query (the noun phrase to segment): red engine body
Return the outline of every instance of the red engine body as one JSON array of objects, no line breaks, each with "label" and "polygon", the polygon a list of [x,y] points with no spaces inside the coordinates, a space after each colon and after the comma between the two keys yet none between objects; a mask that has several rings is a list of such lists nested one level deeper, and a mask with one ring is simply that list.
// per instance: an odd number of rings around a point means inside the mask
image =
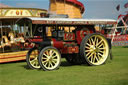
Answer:
[{"label": "red engine body", "polygon": [[[79,45],[80,45],[82,41],[85,36],[91,33],[94,33],[95,30],[92,28],[83,28],[83,29],[72,31],[74,32],[64,32],[62,35],[64,36],[60,38],[62,39],[55,38],[57,37],[53,38],[50,38],[46,40],[44,40],[44,39],[40,37],[29,39],[27,40],[30,42],[40,42],[40,47],[43,46],[41,47],[48,46],[52,46],[58,49],[59,49],[59,50],[62,54],[66,54],[79,53]],[[29,44],[28,47],[31,47],[29,48],[33,47],[33,44]]]}]

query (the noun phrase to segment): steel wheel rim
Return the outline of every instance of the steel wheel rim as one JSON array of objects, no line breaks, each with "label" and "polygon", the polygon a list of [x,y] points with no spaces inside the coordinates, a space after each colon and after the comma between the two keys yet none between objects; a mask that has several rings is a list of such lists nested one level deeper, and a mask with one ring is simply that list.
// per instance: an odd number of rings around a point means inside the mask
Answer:
[{"label": "steel wheel rim", "polygon": [[38,57],[39,53],[39,51],[37,50],[33,50],[30,55],[30,56],[29,60],[31,65],[35,68],[40,68],[40,65],[39,65],[37,57]]},{"label": "steel wheel rim", "polygon": [[88,39],[86,44],[85,45],[85,56],[87,57],[87,61],[90,61],[88,62],[94,65],[98,65],[103,64],[106,60],[108,56],[109,52],[109,48],[107,40],[102,36],[100,35],[94,35],[92,36]]},{"label": "steel wheel rim", "polygon": [[47,69],[51,70],[56,68],[60,62],[60,55],[57,50],[51,48],[49,49],[48,49],[44,51],[42,56],[41,57],[43,66]]}]

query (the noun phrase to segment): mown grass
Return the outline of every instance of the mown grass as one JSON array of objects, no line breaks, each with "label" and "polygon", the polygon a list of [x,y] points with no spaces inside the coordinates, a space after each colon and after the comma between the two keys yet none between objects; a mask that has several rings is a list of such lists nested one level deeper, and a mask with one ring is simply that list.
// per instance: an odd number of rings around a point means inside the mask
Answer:
[{"label": "mown grass", "polygon": [[100,66],[96,66],[78,65],[71,65],[65,61],[65,59],[62,60],[62,65],[61,63],[60,69],[54,71],[50,71],[34,70],[27,69],[26,64],[26,62],[19,62],[3,64],[0,64],[0,85],[128,85],[128,47],[113,47],[113,50],[112,48],[114,59],[111,61],[109,58],[106,64]]}]

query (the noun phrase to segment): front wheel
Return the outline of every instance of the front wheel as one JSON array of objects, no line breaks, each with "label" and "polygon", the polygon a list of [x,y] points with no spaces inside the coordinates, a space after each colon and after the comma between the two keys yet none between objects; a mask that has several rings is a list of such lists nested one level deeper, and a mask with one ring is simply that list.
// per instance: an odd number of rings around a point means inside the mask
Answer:
[{"label": "front wheel", "polygon": [[26,58],[27,66],[28,64],[29,68],[34,69],[39,69],[40,67],[39,62],[38,64],[38,59],[37,59],[39,54],[39,50],[35,47],[33,48],[31,48],[28,52]]},{"label": "front wheel", "polygon": [[41,67],[44,71],[49,71],[58,69],[60,65],[61,61],[61,55],[59,51],[54,47],[50,46],[49,46],[47,47],[46,47],[43,49],[41,51],[39,55],[39,56],[38,60]]},{"label": "front wheel", "polygon": [[87,61],[87,64],[92,65],[100,65],[105,63],[109,55],[110,48],[109,47],[108,41],[106,39],[103,35],[94,33],[95,34],[90,34],[85,37],[82,41],[80,47],[80,52],[81,56],[86,63]]}]

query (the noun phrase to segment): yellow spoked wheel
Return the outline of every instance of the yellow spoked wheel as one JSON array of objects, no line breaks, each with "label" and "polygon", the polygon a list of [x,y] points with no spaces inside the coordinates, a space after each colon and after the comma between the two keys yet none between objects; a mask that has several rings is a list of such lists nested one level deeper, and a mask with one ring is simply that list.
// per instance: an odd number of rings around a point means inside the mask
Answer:
[{"label": "yellow spoked wheel", "polygon": [[38,64],[38,59],[37,59],[39,55],[39,50],[38,49],[34,47],[35,48],[30,49],[27,54],[26,58],[27,66],[28,64],[29,68],[34,69],[39,69],[40,67],[39,62]]},{"label": "yellow spoked wheel", "polygon": [[109,51],[110,51],[108,42],[104,36],[103,35],[94,33],[95,34],[90,34],[85,37],[82,41],[80,48],[80,52],[81,54],[83,59],[90,65],[99,65],[104,64],[107,59],[109,55]]},{"label": "yellow spoked wheel", "polygon": [[39,63],[42,69],[46,71],[49,71],[58,69],[60,65],[61,61],[61,57],[60,53],[56,48],[49,46],[50,47],[46,47],[43,49],[42,50],[39,55],[39,59],[38,57],[39,61]]}]

